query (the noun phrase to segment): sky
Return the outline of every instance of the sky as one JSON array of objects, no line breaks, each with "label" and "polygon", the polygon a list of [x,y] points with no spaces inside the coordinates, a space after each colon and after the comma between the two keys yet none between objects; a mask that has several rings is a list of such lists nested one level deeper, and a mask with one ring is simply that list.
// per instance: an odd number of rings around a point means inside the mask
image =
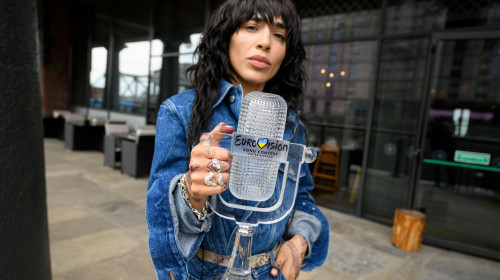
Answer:
[{"label": "sky", "polygon": [[[148,76],[149,50],[149,41],[140,42],[126,43],[124,49],[119,53],[120,61],[120,73],[133,75]],[[101,78],[104,76],[106,70],[107,50],[103,47],[92,48],[92,54],[90,80],[92,85],[98,87],[104,87],[105,79]],[[190,35],[190,43],[182,43],[179,47],[179,63],[193,63],[193,53],[201,37],[200,33]],[[152,40],[152,51],[151,70],[153,71],[161,69],[161,56],[163,52],[163,43],[159,40]]]}]

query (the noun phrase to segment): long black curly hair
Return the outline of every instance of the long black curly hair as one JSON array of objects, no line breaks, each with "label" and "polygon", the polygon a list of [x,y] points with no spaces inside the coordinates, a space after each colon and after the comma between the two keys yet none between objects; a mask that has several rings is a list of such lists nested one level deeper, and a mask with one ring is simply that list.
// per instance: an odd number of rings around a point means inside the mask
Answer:
[{"label": "long black curly hair", "polygon": [[213,112],[213,107],[217,100],[219,92],[221,78],[233,82],[233,69],[230,63],[229,54],[229,44],[231,36],[235,33],[242,24],[258,15],[269,24],[273,24],[275,18],[281,17],[286,29],[286,52],[285,57],[276,75],[266,83],[263,91],[278,94],[283,97],[287,103],[289,109],[297,110],[302,97],[306,79],[304,63],[306,53],[300,39],[300,21],[294,5],[290,0],[228,0],[221,5],[212,15],[208,29],[202,36],[200,43],[195,51],[198,58],[197,63],[187,69],[187,74],[190,78],[197,93],[194,102],[188,130],[187,142],[189,149],[198,142],[203,130],[208,130],[208,124]]}]

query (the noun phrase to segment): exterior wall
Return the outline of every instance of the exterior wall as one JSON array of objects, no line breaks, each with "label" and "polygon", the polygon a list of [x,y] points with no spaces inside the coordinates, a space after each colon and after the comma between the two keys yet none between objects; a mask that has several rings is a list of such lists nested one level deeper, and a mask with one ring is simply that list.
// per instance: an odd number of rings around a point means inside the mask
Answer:
[{"label": "exterior wall", "polygon": [[[310,123],[308,139],[310,145],[317,147],[329,140],[336,140],[341,148],[339,185],[343,192],[326,196],[325,205],[383,222],[391,221],[393,209],[413,203],[407,192],[418,193],[409,187],[418,180],[418,168],[422,163],[415,160],[415,149],[424,147],[419,139],[425,134],[423,125],[427,119],[425,92],[433,71],[440,71],[435,85],[437,89],[431,89],[432,99],[443,104],[435,114],[453,114],[453,109],[471,105],[472,113],[479,112],[477,103],[498,102],[500,95],[496,93],[497,83],[489,78],[498,75],[497,49],[488,55],[484,50],[489,48],[487,41],[466,35],[467,45],[458,38],[456,44],[445,45],[440,62],[432,61],[431,36],[453,35],[471,31],[500,31],[500,4],[488,4],[471,0],[443,2],[427,1],[361,1],[347,2],[294,0],[302,19],[302,37],[309,59],[306,66],[309,82],[304,96],[303,113]],[[53,109],[70,109],[82,114],[126,120],[129,125],[155,122],[157,107],[164,99],[185,87],[184,70],[189,64],[179,63],[179,46],[190,34],[202,32],[201,23],[209,11],[190,13],[192,1],[154,1],[154,11],[150,14],[142,2],[134,0],[116,1],[107,0],[95,1],[78,0],[69,4],[59,0],[40,0],[44,4],[39,13],[43,15],[42,81],[43,115],[50,115]],[[118,82],[120,57],[119,41],[132,42],[145,36],[145,29],[119,28],[125,19],[150,27],[151,39],[161,40],[164,46],[154,59],[163,61],[161,68],[155,68],[154,81],[159,90],[150,90],[148,111],[131,113],[120,107],[119,103],[105,104],[104,109],[88,109],[90,90],[89,72],[92,57],[91,48],[98,46],[114,50],[112,73],[106,76],[108,88],[101,88],[97,95],[104,94],[109,103],[120,101]],[[469,129],[469,135],[483,135],[494,126],[475,122]],[[126,14],[127,8],[131,5],[137,8],[137,15]],[[118,23],[110,24],[112,19],[120,19]],[[458,107],[452,102],[467,103]],[[152,22],[144,21],[152,14]],[[456,51],[457,46],[468,51]]]}]

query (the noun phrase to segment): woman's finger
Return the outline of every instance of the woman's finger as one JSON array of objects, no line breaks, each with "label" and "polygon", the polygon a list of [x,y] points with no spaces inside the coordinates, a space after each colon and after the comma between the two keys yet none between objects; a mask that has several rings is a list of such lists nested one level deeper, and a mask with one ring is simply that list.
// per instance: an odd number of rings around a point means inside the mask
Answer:
[{"label": "woman's finger", "polygon": [[224,186],[226,189],[229,179],[229,173],[223,173],[219,172],[218,174],[217,172],[217,184],[220,186]]},{"label": "woman's finger", "polygon": [[191,159],[189,165],[189,171],[191,171],[192,172],[201,167],[201,164],[195,160]]},{"label": "woman's finger", "polygon": [[220,140],[226,135],[224,134],[230,134],[234,132],[234,127],[230,126],[223,122],[221,122],[209,133],[207,133],[203,134],[200,138],[200,144],[207,146],[209,146],[218,147],[219,145]]},{"label": "woman's finger", "polygon": [[[192,193],[202,197],[218,194],[222,192],[227,189],[228,185],[227,183],[229,179],[229,173],[220,173],[221,177],[217,172],[209,171],[211,172],[196,172],[191,174],[191,179],[193,186],[191,190]],[[218,179],[221,178],[221,181]]]},{"label": "woman's finger", "polygon": [[230,134],[234,132],[234,127],[228,125],[228,124],[221,122],[210,132],[211,136],[211,141],[210,145],[213,146],[219,146],[219,142],[225,135],[226,134]]},{"label": "woman's finger", "polygon": [[272,267],[271,266],[271,270],[270,272],[272,277],[277,277],[279,273],[279,272],[281,269],[281,264],[277,262],[276,261]]},{"label": "woman's finger", "polygon": [[298,248],[295,245],[291,240],[287,240],[289,241],[284,242],[279,251],[274,264],[270,271],[271,276],[275,277],[278,275],[278,271],[281,271],[285,278],[291,280],[295,279],[298,277],[302,263],[303,258],[299,252]]},{"label": "woman's finger", "polygon": [[215,158],[221,161],[225,161],[230,163],[232,161],[232,157],[231,152],[223,148],[219,147],[208,146],[204,146],[200,144],[201,145],[196,145],[193,149],[191,153],[191,162],[196,162],[202,164],[204,168],[208,162],[214,158]]},{"label": "woman's finger", "polygon": [[209,162],[208,160],[207,166],[206,166],[208,170],[214,171],[216,172],[220,171],[221,172],[227,172],[230,170],[231,166],[231,165],[229,162],[225,161],[219,161],[220,166],[220,170],[217,169],[215,165],[214,167],[214,162],[215,161],[211,160]]},{"label": "woman's finger", "polygon": [[211,134],[207,133],[204,133],[200,138],[200,144],[206,146],[210,146],[211,142]]}]

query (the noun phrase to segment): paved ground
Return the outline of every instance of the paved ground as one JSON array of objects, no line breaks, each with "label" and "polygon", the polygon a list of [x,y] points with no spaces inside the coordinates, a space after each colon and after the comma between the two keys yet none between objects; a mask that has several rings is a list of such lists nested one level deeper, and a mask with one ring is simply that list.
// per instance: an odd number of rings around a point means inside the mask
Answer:
[{"label": "paved ground", "polygon": [[[52,271],[54,280],[77,280],[81,279],[100,280],[156,279],[154,269],[149,256],[147,241],[147,229],[144,217],[147,179],[135,179],[103,165],[103,154],[99,152],[74,152],[63,148],[63,142],[56,139],[45,139],[46,177]],[[401,280],[413,279],[426,280],[487,279],[496,280],[500,279],[500,263],[488,260],[424,245],[419,253],[406,253],[391,245],[391,228],[328,209],[321,208],[331,222],[331,234],[329,256],[324,266],[310,273],[301,273],[300,280],[317,279],[333,279],[348,280],[352,279]]]}]

